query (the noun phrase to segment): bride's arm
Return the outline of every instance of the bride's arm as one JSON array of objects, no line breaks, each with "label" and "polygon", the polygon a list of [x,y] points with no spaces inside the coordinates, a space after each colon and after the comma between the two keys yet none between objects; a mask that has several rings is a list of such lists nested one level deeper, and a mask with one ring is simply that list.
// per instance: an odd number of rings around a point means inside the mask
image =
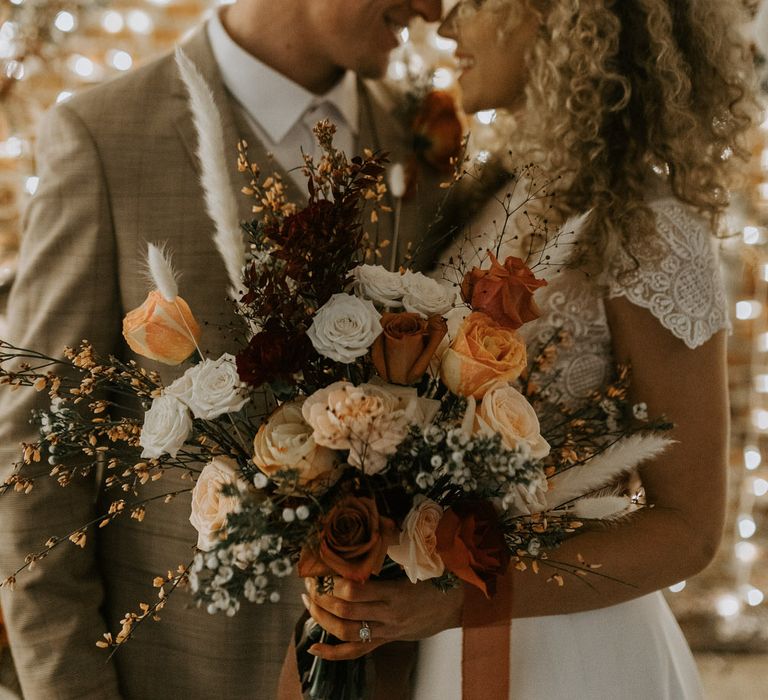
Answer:
[{"label": "bride's arm", "polygon": [[[725,331],[718,332],[700,347],[692,350],[663,327],[651,313],[621,297],[605,302],[617,360],[631,363],[634,399],[647,403],[650,416],[666,415],[675,425],[673,436],[678,442],[662,456],[640,469],[649,507],[620,523],[577,535],[550,553],[553,561],[576,564],[580,555],[586,562],[602,564],[600,571],[611,578],[591,574],[586,581],[566,575],[564,588],[547,582],[545,573],[515,572],[513,576],[513,617],[525,617],[563,614],[595,609],[620,603],[668,586],[700,572],[712,560],[721,538],[725,505],[728,415]],[[370,582],[362,586],[338,579],[333,595],[317,596],[310,585],[310,612],[331,634],[354,643],[333,647],[317,646],[323,658],[351,658],[371,651],[372,645],[357,642],[361,619],[369,622],[376,642],[394,639],[420,639],[461,624],[463,598],[461,589],[444,595],[428,582]]]}]

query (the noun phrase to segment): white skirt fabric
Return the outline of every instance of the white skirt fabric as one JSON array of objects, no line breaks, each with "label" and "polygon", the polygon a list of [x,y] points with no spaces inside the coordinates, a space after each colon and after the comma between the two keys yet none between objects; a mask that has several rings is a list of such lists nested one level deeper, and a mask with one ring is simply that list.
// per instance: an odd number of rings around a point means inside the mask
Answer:
[{"label": "white skirt fabric", "polygon": [[[661,593],[657,592],[622,604],[587,612],[565,615],[517,619],[511,624],[510,700],[699,700],[703,697],[695,663],[686,641]],[[461,700],[461,629],[446,631],[420,642],[413,700]]]}]

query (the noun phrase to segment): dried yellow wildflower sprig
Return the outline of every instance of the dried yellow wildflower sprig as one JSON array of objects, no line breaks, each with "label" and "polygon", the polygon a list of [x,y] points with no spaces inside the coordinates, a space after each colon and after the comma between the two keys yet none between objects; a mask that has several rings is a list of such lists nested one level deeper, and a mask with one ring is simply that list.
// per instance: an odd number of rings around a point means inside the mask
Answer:
[{"label": "dried yellow wildflower sprig", "polygon": [[[161,385],[159,376],[140,367],[133,362],[125,363],[113,358],[103,361],[96,357],[90,344],[85,340],[78,349],[65,348],[63,358],[55,358],[0,341],[0,384],[10,385],[12,390],[29,385],[39,392],[47,391],[51,402],[50,410],[33,412],[41,431],[39,442],[23,445],[21,461],[16,464],[16,471],[0,485],[0,493],[10,490],[28,492],[33,488],[35,478],[44,475],[56,477],[60,485],[65,486],[78,474],[87,475],[97,464],[108,463],[110,470],[126,460],[133,465],[141,431],[142,403],[148,401]],[[37,464],[46,465],[47,471],[36,474],[30,469]],[[56,375],[50,368],[56,366],[62,369]],[[112,418],[110,411],[121,414]]]},{"label": "dried yellow wildflower sprig", "polygon": [[111,503],[107,510],[63,536],[51,536],[45,543],[44,547],[38,551],[27,554],[22,565],[0,583],[0,588],[5,587],[13,590],[18,575],[26,570],[31,570],[36,564],[44,559],[56,548],[64,543],[69,542],[83,549],[87,543],[89,529],[96,526],[100,528],[107,525],[115,519],[126,513],[139,522],[143,521],[147,504],[158,501],[168,502],[180,494],[191,492],[191,487],[156,495],[129,503],[122,500],[118,500]]},{"label": "dried yellow wildflower sprig", "polygon": [[[151,605],[144,602],[139,603],[139,612],[127,612],[120,621],[121,628],[115,637],[109,632],[103,634],[103,638],[96,642],[96,646],[103,649],[113,648],[109,658],[116,652],[119,647],[127,642],[134,634],[139,625],[149,618],[158,623],[161,619],[159,613],[165,606],[169,597],[176,589],[187,586],[191,562],[186,565],[180,564],[175,572],[169,570],[165,577],[157,576],[153,581],[153,586],[158,589],[158,600]],[[166,590],[169,585],[170,589]]]},{"label": "dried yellow wildflower sprig", "polygon": [[[335,148],[333,141],[336,131],[336,126],[328,120],[322,120],[315,125],[313,132],[321,148],[322,154],[318,162],[310,154],[303,154],[304,161],[303,172],[307,178],[311,197],[317,195],[326,199],[337,200],[347,193],[349,185],[355,182],[355,176],[362,162],[376,159],[379,164],[387,163],[386,158],[378,156],[369,148],[363,149],[363,158],[357,157],[350,161],[344,152]],[[364,200],[371,205],[369,217],[371,224],[378,221],[380,213],[392,211],[391,207],[383,203],[387,190],[384,171],[382,170],[360,187],[356,184]]]},{"label": "dried yellow wildflower sprig", "polygon": [[273,173],[261,181],[262,172],[260,166],[249,159],[248,154],[248,146],[246,140],[242,140],[237,144],[238,154],[237,168],[239,172],[246,174],[248,178],[248,184],[240,188],[243,194],[253,199],[252,213],[261,215],[264,221],[281,219],[296,212],[296,205],[288,200],[285,186],[281,176],[277,173]]}]

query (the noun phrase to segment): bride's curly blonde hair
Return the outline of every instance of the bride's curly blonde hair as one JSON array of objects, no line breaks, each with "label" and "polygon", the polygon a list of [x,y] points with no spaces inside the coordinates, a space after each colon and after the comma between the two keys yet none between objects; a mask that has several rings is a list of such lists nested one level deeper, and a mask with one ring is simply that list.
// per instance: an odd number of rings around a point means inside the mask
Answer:
[{"label": "bride's curly blonde hair", "polygon": [[[749,156],[740,139],[750,125],[755,111],[748,53],[739,32],[741,16],[732,0],[488,0],[495,5],[516,8],[523,4],[542,13],[543,21],[540,34],[528,57],[530,71],[524,116],[498,120],[507,135],[511,158],[519,163],[534,159],[552,176],[561,177],[556,186],[556,206],[563,217],[591,210],[577,262],[598,264],[615,245],[633,246],[654,231],[654,220],[646,202],[654,171],[666,179],[666,187],[678,198],[711,217],[713,224],[728,202],[729,172],[736,158]],[[517,12],[509,11],[508,27],[515,23]],[[514,41],[514,28],[507,34]]]}]

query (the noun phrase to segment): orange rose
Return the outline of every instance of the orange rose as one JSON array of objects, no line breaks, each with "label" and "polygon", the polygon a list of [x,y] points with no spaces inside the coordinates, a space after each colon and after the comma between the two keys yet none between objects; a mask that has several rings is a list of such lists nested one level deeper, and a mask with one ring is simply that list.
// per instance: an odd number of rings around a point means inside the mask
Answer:
[{"label": "orange rose", "polygon": [[510,554],[503,535],[498,516],[493,506],[489,501],[479,500],[458,502],[444,512],[436,531],[437,542],[436,549],[446,568],[460,579],[477,587],[488,597],[495,593],[497,577],[506,573],[510,560]]},{"label": "orange rose", "polygon": [[329,575],[334,573],[361,583],[365,582],[373,574],[377,574],[381,569],[389,546],[400,541],[397,527],[391,519],[379,515],[375,500],[371,498],[349,495],[342,498],[326,515],[320,522],[319,543],[316,550],[307,546],[302,550],[298,566],[299,575],[303,577]]},{"label": "orange rose", "polygon": [[372,361],[380,377],[388,382],[407,385],[419,381],[426,370],[433,355],[447,331],[446,321],[441,316],[434,316],[427,320],[423,319],[416,313],[403,312],[401,313],[383,313],[381,320],[383,331],[375,340],[371,350]]},{"label": "orange rose", "polygon": [[167,301],[158,290],[152,290],[141,306],[129,312],[123,320],[123,335],[131,349],[139,355],[170,365],[177,365],[190,356],[195,349],[201,334],[200,328],[193,316],[187,303],[180,297],[176,297],[174,302]]},{"label": "orange rose", "polygon": [[461,285],[462,297],[473,309],[487,314],[499,324],[515,329],[540,316],[540,312],[533,298],[535,290],[547,284],[546,280],[537,279],[521,259],[513,256],[507,257],[502,266],[489,250],[491,261],[491,268],[486,270],[475,268],[465,275]]},{"label": "orange rose", "polygon": [[436,90],[427,94],[412,123],[412,129],[415,136],[417,153],[428,163],[441,172],[449,174],[453,168],[452,159],[458,157],[461,149],[463,128],[453,96],[449,92]]},{"label": "orange rose", "polygon": [[525,345],[514,331],[498,324],[484,313],[473,312],[465,319],[458,332],[457,336],[442,357],[440,372],[443,383],[455,394],[481,398],[492,384],[498,381],[511,382],[518,378],[526,366],[527,360]]}]

